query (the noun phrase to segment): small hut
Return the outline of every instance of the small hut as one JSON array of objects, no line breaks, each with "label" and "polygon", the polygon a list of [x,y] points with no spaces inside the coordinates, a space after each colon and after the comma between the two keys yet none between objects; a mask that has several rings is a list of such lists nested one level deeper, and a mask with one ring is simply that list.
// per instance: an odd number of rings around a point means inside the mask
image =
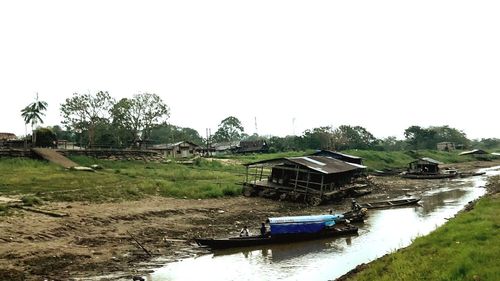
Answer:
[{"label": "small hut", "polygon": [[438,174],[439,172],[439,164],[443,164],[442,163],[438,161],[431,158],[424,157],[409,163],[408,166],[408,173],[413,174]]},{"label": "small hut", "polygon": [[200,154],[201,147],[196,144],[189,141],[181,141],[175,143],[154,145],[150,148],[153,150],[159,150],[164,152],[165,157],[178,158],[190,158]]}]

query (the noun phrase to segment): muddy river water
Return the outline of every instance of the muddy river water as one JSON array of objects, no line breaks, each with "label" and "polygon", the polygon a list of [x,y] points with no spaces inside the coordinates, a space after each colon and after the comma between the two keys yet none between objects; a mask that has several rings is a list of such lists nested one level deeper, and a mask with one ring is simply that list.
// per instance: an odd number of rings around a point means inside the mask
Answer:
[{"label": "muddy river water", "polygon": [[261,246],[257,248],[219,251],[210,254],[171,263],[157,269],[145,278],[150,281],[171,280],[291,280],[330,280],[340,276],[362,263],[371,261],[388,253],[409,245],[415,237],[425,235],[432,231],[452,217],[469,202],[483,195],[486,191],[484,187],[488,176],[500,174],[500,167],[481,169],[486,175],[468,178],[436,181],[436,189],[425,191],[421,196],[421,206],[403,208],[379,210],[370,210],[370,215],[364,224],[359,224],[359,234],[355,236],[332,239],[311,241],[287,245]]}]

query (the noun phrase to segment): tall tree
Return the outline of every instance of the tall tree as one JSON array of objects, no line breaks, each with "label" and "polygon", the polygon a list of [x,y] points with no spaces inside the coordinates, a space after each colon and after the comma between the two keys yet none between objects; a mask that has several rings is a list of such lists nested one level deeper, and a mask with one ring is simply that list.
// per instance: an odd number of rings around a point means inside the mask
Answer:
[{"label": "tall tree", "polygon": [[112,109],[113,123],[116,127],[128,132],[128,136],[134,141],[138,140],[141,134],[142,140],[150,140],[152,129],[158,125],[166,123],[170,114],[169,108],[158,95],[149,93],[140,93],[142,94],[137,94],[131,99],[124,98],[114,105]]},{"label": "tall tree", "polygon": [[40,117],[45,115],[46,114],[42,112],[47,109],[48,104],[44,101],[40,101],[37,92],[36,96],[35,101],[27,106],[23,109],[21,111],[21,116],[22,116],[24,120],[26,125],[31,123],[32,135],[32,144],[35,145],[36,141],[36,132],[34,129],[35,125],[39,123],[42,124],[43,122],[42,117]]},{"label": "tall tree", "polygon": [[232,116],[230,116],[221,121],[218,127],[218,130],[214,133],[213,138],[215,142],[223,142],[240,140],[244,132],[244,129],[239,119]]},{"label": "tall tree", "polygon": [[333,135],[335,149],[339,150],[350,149],[368,149],[372,147],[376,142],[376,138],[367,130],[364,127],[358,126],[341,125],[336,129],[334,130]]},{"label": "tall tree", "polygon": [[95,132],[97,124],[101,122],[108,122],[110,115],[110,110],[114,104],[114,100],[107,91],[98,91],[95,95],[89,94],[82,94],[74,93],[71,98],[67,98],[60,108],[63,118],[62,123],[66,125],[69,128],[78,133],[87,132],[88,136],[89,144],[92,147],[95,143]]}]

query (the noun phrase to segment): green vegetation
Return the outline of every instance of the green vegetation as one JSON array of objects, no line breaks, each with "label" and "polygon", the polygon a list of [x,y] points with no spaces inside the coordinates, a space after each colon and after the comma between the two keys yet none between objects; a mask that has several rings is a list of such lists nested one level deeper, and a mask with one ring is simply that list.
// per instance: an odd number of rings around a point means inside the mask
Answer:
[{"label": "green vegetation", "polygon": [[367,166],[370,170],[388,168],[405,168],[409,162],[422,157],[428,157],[439,161],[443,163],[457,163],[477,160],[472,156],[460,156],[458,152],[448,152],[432,150],[404,151],[381,151],[359,150],[348,150],[343,152],[347,154],[358,156],[363,158],[363,164]]},{"label": "green vegetation", "polygon": [[172,164],[147,163],[136,161],[112,161],[100,160],[84,157],[76,157],[71,159],[82,165],[98,164],[105,168],[95,173],[69,171],[52,164],[42,161],[27,159],[0,159],[0,168],[2,172],[0,179],[0,195],[33,195],[44,201],[89,201],[96,202],[139,199],[147,195],[156,195],[183,198],[214,198],[241,194],[241,185],[236,184],[243,180],[244,169],[241,165],[225,164],[215,161],[200,160],[194,166],[186,166],[172,163]]},{"label": "green vegetation", "polygon": [[295,157],[302,156],[310,154],[314,152],[314,150],[309,150],[305,151],[299,151],[279,152],[275,153],[255,154],[249,154],[233,155],[221,156],[217,158],[226,159],[233,159],[241,163],[247,163],[260,161],[278,158],[289,157]]},{"label": "green vegetation", "polygon": [[[417,238],[412,245],[402,250],[386,256],[372,263],[365,270],[348,280],[483,280],[500,280],[500,268],[498,264],[500,249],[500,218],[497,213],[500,206],[500,197],[498,193],[480,200],[472,211],[459,214],[458,216],[427,236]],[[500,187],[500,176],[490,180],[490,185],[494,185],[497,192]]]},{"label": "green vegetation", "polygon": [[[3,172],[0,178],[0,195],[24,195],[36,196],[37,200],[26,196],[28,204],[36,204],[41,201],[88,201],[97,202],[119,200],[132,200],[142,198],[148,195],[156,195],[183,198],[213,198],[227,196],[233,196],[241,194],[241,183],[244,179],[245,168],[240,164],[276,158],[308,155],[314,150],[302,151],[262,154],[235,155],[223,157],[218,160],[210,161],[203,159],[197,159],[194,165],[188,166],[172,163],[168,164],[148,163],[137,161],[115,161],[101,160],[85,157],[71,157],[76,163],[86,166],[97,164],[105,168],[95,173],[68,171],[58,166],[42,161],[27,159],[0,159],[0,168]],[[389,152],[358,150],[350,150],[344,152],[362,157],[369,169],[398,168],[406,167],[407,163],[419,157],[430,157],[444,163],[454,163],[475,160],[470,156],[460,156],[456,153],[441,152],[428,150],[413,152]]]}]

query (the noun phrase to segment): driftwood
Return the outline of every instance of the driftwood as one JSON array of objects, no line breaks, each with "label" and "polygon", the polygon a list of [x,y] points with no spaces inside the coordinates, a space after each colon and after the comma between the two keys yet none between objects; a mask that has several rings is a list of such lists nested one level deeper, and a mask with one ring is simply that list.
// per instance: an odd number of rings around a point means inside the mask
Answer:
[{"label": "driftwood", "polygon": [[148,256],[152,257],[152,254],[143,246],[142,245],[128,230],[126,231],[129,236],[139,245],[146,254],[148,254]]},{"label": "driftwood", "polygon": [[10,207],[18,208],[24,210],[33,212],[38,213],[44,214],[53,217],[66,217],[70,215],[66,213],[60,213],[44,210],[38,209],[31,207],[19,205],[11,205]]}]

